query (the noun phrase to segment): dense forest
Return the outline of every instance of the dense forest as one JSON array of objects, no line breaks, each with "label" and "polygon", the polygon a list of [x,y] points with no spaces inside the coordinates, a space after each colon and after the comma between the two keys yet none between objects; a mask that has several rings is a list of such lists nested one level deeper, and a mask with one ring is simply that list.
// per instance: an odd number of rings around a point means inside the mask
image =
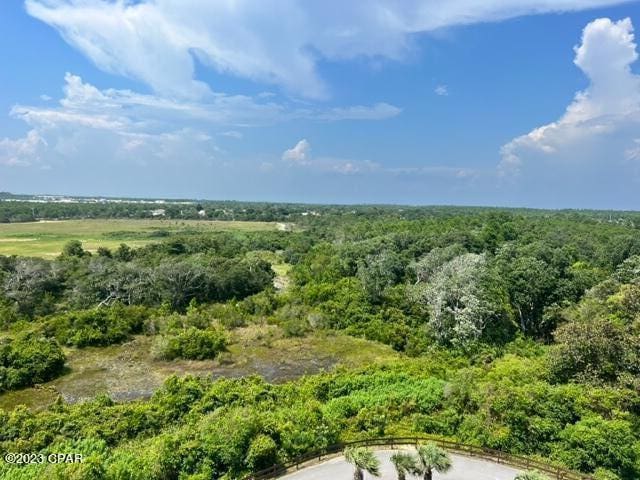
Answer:
[{"label": "dense forest", "polygon": [[[86,460],[80,464],[16,466],[0,463],[1,478],[144,479],[232,479],[338,441],[386,435],[427,434],[543,459],[608,480],[640,479],[640,214],[630,212],[549,211],[443,207],[321,207],[258,204],[198,205],[212,220],[233,211],[234,219],[285,220],[297,224],[295,231],[194,233],[171,236],[141,248],[84,250],[81,241],[70,241],[57,259],[0,257],[0,393],[39,384],[65,374],[65,349],[117,345],[139,335],[153,337],[152,354],[159,359],[208,359],[223,355],[234,329],[253,324],[275,325],[286,336],[304,340],[317,333],[358,337],[390,346],[400,354],[396,361],[356,369],[340,368],[274,385],[256,376],[236,378],[171,377],[151,398],[119,403],[105,396],[73,405],[59,399],[43,411],[20,407],[0,412],[0,452],[81,452]],[[31,221],[43,218],[145,217],[146,205],[128,209],[122,204],[34,204],[0,201],[0,221]],[[275,286],[270,258],[277,253],[290,267],[287,286]]]}]

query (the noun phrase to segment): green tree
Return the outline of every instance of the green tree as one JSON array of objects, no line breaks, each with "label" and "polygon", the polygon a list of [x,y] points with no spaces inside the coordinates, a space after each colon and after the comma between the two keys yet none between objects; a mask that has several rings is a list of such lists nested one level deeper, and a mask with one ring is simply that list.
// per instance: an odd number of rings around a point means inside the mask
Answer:
[{"label": "green tree", "polygon": [[134,255],[133,250],[129,246],[124,243],[121,243],[113,256],[116,259],[120,261],[126,262],[131,261]]},{"label": "green tree", "polygon": [[580,420],[573,425],[569,425],[559,434],[559,441],[555,447],[554,457],[571,468],[586,472],[593,472],[599,468],[607,469],[626,479],[635,479],[640,478],[640,442],[634,432],[635,426],[627,420],[617,419],[610,420],[595,415]]},{"label": "green tree", "polygon": [[71,240],[64,245],[62,253],[63,257],[74,257],[81,258],[87,254],[83,248],[82,243],[78,240]]},{"label": "green tree", "polygon": [[372,302],[377,303],[381,301],[385,290],[398,282],[403,274],[404,270],[400,257],[393,252],[388,251],[384,251],[375,255],[369,255],[362,261],[358,263],[357,275],[360,280],[367,295]]},{"label": "green tree", "polygon": [[363,480],[365,471],[377,478],[380,474],[380,461],[370,449],[363,447],[347,447],[344,451],[344,455],[347,462],[353,465],[354,469],[353,480]]},{"label": "green tree", "polygon": [[576,320],[563,325],[557,329],[554,336],[557,344],[553,346],[549,356],[551,372],[557,381],[565,382],[574,379],[587,382],[614,382],[627,368],[627,359],[634,344],[622,325],[608,318],[594,318],[587,320]]},{"label": "green tree", "polygon": [[447,452],[432,442],[429,442],[423,445],[420,445],[417,449],[420,472],[423,476],[424,480],[432,480],[434,471],[441,473],[447,473],[452,467],[452,462]]},{"label": "green tree", "polygon": [[531,335],[541,335],[548,332],[541,331],[540,324],[544,308],[551,297],[557,281],[554,270],[544,261],[530,256],[519,256],[510,248],[505,248],[498,252],[498,262],[510,299],[518,318],[522,332]]}]

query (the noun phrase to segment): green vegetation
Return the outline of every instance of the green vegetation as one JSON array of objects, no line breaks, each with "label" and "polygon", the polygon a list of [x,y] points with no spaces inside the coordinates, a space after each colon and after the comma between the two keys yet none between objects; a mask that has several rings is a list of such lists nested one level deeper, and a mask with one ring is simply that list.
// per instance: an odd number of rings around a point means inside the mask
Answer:
[{"label": "green vegetation", "polygon": [[171,360],[178,358],[197,360],[211,359],[217,357],[215,356],[226,348],[227,340],[222,332],[211,330],[201,330],[195,327],[191,327],[180,332],[158,338],[159,342],[154,347],[156,357],[166,360]]},{"label": "green vegetation", "polygon": [[124,307],[117,303],[113,308],[107,309],[79,310],[50,316],[43,319],[42,327],[47,336],[55,338],[62,345],[81,347],[92,346],[105,346],[121,342],[130,338],[132,334],[141,332],[145,318],[149,315],[147,310],[143,307]]},{"label": "green vegetation", "polygon": [[[177,230],[142,247],[103,248],[92,252],[70,237],[55,258],[0,257],[0,390],[0,406],[0,452],[81,452],[88,460],[83,464],[16,466],[0,464],[1,478],[61,478],[140,479],[233,478],[337,442],[386,435],[426,434],[533,457],[595,475],[599,480],[640,478],[640,233],[637,213],[510,211],[465,208],[313,207],[315,215],[302,215],[309,206],[267,208],[270,217],[300,226],[295,230]],[[421,472],[446,470],[446,458],[426,445],[415,460]],[[14,406],[27,396],[16,388],[46,381],[37,410]],[[122,378],[141,394],[128,395],[113,388]],[[399,457],[397,467],[407,474],[414,467]]]},{"label": "green vegetation", "polygon": [[0,392],[46,381],[60,374],[65,362],[65,356],[57,343],[53,340],[26,334],[13,339],[6,339],[0,340]]},{"label": "green vegetation", "polygon": [[405,480],[408,475],[422,476],[426,480],[432,480],[434,471],[440,473],[447,473],[452,467],[452,462],[450,457],[447,452],[432,442],[428,442],[417,447],[415,455],[405,452],[400,452],[396,453],[391,456],[391,461],[395,468],[398,476],[398,480]]},{"label": "green vegetation", "polygon": [[418,467],[420,472],[425,480],[432,480],[434,471],[440,473],[446,473],[451,469],[452,463],[450,458],[446,451],[442,449],[432,442],[429,442],[417,448]]},{"label": "green vegetation", "polygon": [[124,242],[131,247],[139,247],[180,234],[200,234],[208,232],[229,232],[274,231],[278,229],[278,224],[258,221],[218,221],[147,219],[84,219],[80,220],[57,220],[23,223],[0,223],[0,255],[18,255],[22,256],[51,258],[61,254],[68,241],[79,241],[84,250],[94,253],[100,248],[115,250]]}]

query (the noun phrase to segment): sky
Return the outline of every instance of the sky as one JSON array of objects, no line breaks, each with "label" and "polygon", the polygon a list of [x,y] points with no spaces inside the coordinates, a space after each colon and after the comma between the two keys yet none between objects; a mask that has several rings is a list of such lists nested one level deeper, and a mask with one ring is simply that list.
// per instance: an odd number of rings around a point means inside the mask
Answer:
[{"label": "sky", "polygon": [[640,70],[633,26],[640,26],[640,2],[608,0],[372,0],[365,2],[286,0],[7,0],[0,3],[0,191],[17,193],[330,203],[439,204],[559,208],[640,209]]}]

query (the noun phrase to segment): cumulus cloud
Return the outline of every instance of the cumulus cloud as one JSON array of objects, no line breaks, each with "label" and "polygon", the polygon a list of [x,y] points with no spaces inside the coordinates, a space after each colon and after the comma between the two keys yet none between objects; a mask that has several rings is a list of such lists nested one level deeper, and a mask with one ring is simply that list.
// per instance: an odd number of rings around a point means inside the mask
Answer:
[{"label": "cumulus cloud", "polygon": [[142,95],[124,90],[100,90],[77,76],[68,73],[65,77],[64,96],[56,106],[38,107],[16,105],[11,110],[11,115],[24,121],[30,128],[29,132],[22,138],[0,140],[0,163],[7,166],[53,165],[76,161],[92,163],[126,160],[140,164],[155,160],[182,161],[185,157],[209,161],[214,158],[217,148],[210,137],[195,119],[207,116],[199,106],[173,102],[150,95]]},{"label": "cumulus cloud", "polygon": [[[207,146],[208,151],[215,152],[217,148],[212,139],[212,134],[237,139],[243,139],[243,133],[235,129],[261,126],[301,119],[312,121],[379,120],[397,115],[401,109],[388,104],[381,103],[370,106],[358,106],[326,108],[299,107],[295,104],[275,101],[271,96],[260,95],[255,97],[217,93],[200,100],[174,99],[154,94],[141,94],[128,90],[100,89],[86,82],[79,76],[67,73],[64,80],[63,96],[57,103],[44,106],[14,105],[10,112],[11,116],[23,120],[32,129],[24,138],[0,139],[0,152],[3,164],[17,166],[36,162],[40,157],[53,149],[68,156],[79,155],[80,149],[71,147],[75,141],[82,143],[80,132],[94,131],[90,136],[95,140],[96,132],[101,132],[104,137],[110,136],[112,145],[120,145],[119,155],[135,154],[138,160],[143,154],[168,158],[166,151],[176,151],[176,159],[180,159],[193,150],[186,144],[186,152],[182,155],[173,148],[165,148],[170,144],[175,145],[175,132],[187,132],[187,137],[196,140],[194,145]],[[37,137],[43,140],[35,143]]]},{"label": "cumulus cloud", "polygon": [[46,146],[46,142],[36,130],[30,130],[25,137],[16,139],[4,139],[0,140],[0,164],[11,166],[27,166],[38,160],[42,148]]},{"label": "cumulus cloud", "polygon": [[296,143],[293,147],[284,151],[281,158],[291,166],[302,167],[308,170],[321,173],[336,173],[342,175],[351,175],[384,170],[379,164],[366,160],[347,159],[328,156],[313,157],[311,153],[311,145],[305,138]]},{"label": "cumulus cloud", "polygon": [[302,165],[310,165],[310,160],[311,148],[310,144],[306,139],[302,139],[293,147],[284,151],[282,156],[282,160],[291,162],[295,164]]},{"label": "cumulus cloud", "polygon": [[501,161],[498,168],[501,175],[510,176],[521,173],[523,169],[535,168],[536,163],[548,165],[552,160],[557,168],[568,165],[595,168],[604,168],[616,165],[623,167],[621,160],[635,158],[637,150],[636,133],[640,123],[640,77],[632,72],[631,66],[638,58],[631,19],[627,18],[617,21],[606,18],[600,18],[591,22],[584,28],[580,45],[576,46],[574,63],[589,79],[589,86],[583,91],[577,92],[573,101],[559,120],[536,128],[524,135],[515,138],[501,148]]},{"label": "cumulus cloud", "polygon": [[479,175],[478,171],[469,168],[438,165],[434,165],[415,167],[409,167],[397,166],[391,167],[367,160],[362,160],[343,158],[332,156],[312,156],[311,151],[311,144],[305,139],[301,139],[291,148],[284,151],[281,158],[291,166],[304,167],[305,170],[324,173],[333,173],[343,175],[370,174],[392,175],[398,177],[404,177],[443,178],[449,180],[474,180]]},{"label": "cumulus cloud", "polygon": [[326,98],[330,90],[317,72],[318,59],[341,60],[362,57],[401,60],[412,47],[413,34],[459,25],[501,20],[527,14],[569,11],[621,3],[617,0],[478,0],[442,2],[435,0],[370,0],[364,9],[360,3],[339,1],[311,2],[302,0],[224,1],[194,0],[142,0],[138,2],[90,0],[25,0],[28,13],[57,29],[66,41],[84,54],[103,70],[143,81],[162,95],[185,98],[202,98],[211,95],[211,87],[196,78],[196,61],[220,72],[281,86],[291,92],[311,98]]}]

